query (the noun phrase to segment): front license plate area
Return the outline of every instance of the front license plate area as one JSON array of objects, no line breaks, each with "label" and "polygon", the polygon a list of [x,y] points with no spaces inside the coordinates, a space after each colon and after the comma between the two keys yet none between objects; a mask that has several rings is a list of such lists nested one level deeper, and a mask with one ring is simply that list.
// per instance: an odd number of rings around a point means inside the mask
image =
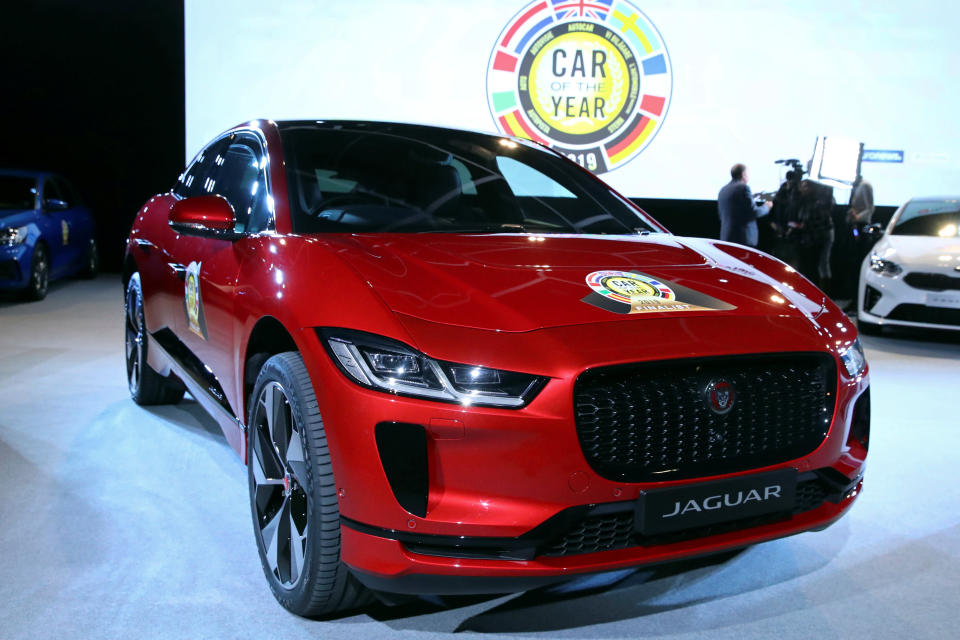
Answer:
[{"label": "front license plate area", "polygon": [[677,531],[779,512],[791,512],[794,504],[798,472],[794,468],[771,472],[690,485],[652,490],[641,494],[638,500],[635,521],[639,534],[647,536]]},{"label": "front license plate area", "polygon": [[926,305],[932,307],[960,308],[960,294],[942,293],[926,293]]}]

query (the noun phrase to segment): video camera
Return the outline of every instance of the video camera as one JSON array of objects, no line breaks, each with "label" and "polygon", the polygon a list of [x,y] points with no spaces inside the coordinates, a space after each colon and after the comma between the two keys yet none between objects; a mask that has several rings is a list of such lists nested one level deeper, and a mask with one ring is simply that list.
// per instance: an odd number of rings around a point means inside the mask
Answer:
[{"label": "video camera", "polygon": [[775,161],[774,163],[791,167],[792,168],[786,172],[786,181],[800,182],[805,172],[803,165],[799,159],[793,158],[781,159]]},{"label": "video camera", "polygon": [[[783,165],[789,168],[785,176],[785,182],[792,182],[796,187],[801,181],[806,172],[803,165],[799,159],[792,158],[786,159],[777,159],[774,164]],[[754,197],[756,204],[760,204],[765,201],[773,201],[779,191],[775,190],[773,191],[767,191],[756,193]]]}]

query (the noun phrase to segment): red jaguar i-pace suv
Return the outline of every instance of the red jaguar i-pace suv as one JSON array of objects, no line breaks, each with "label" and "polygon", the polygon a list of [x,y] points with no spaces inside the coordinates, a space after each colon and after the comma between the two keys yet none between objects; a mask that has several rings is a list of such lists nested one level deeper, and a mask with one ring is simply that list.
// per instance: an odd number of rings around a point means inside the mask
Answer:
[{"label": "red jaguar i-pace suv", "polygon": [[503,593],[566,578],[718,552],[830,525],[848,510],[861,488],[869,437],[869,378],[855,326],[825,295],[786,264],[750,248],[717,241],[676,237],[598,178],[546,147],[520,139],[416,125],[348,121],[260,121],[234,127],[203,148],[170,191],[150,199],[135,218],[125,257],[126,364],[131,395],[138,404],[177,403],[186,389],[218,421],[229,443],[247,464],[254,536],[267,580],[280,604],[301,615],[326,615],[363,606],[375,592],[426,594]]}]

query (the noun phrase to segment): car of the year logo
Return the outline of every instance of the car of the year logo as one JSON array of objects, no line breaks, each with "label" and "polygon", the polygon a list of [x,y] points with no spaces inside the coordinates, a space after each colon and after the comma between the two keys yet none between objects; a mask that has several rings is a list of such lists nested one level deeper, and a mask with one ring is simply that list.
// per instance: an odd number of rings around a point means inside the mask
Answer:
[{"label": "car of the year logo", "polygon": [[855,326],[819,290],[783,262],[739,244],[677,237],[585,169],[553,150],[527,140],[425,126],[347,121],[253,121],[221,134],[197,155],[170,192],[152,197],[138,213],[128,239],[124,270],[127,371],[130,392],[138,404],[176,403],[187,389],[214,418],[247,466],[254,536],[267,581],[280,604],[302,615],[327,615],[362,606],[377,594],[503,593],[567,578],[732,549],[830,525],[849,509],[860,489],[869,440],[869,378]]}]

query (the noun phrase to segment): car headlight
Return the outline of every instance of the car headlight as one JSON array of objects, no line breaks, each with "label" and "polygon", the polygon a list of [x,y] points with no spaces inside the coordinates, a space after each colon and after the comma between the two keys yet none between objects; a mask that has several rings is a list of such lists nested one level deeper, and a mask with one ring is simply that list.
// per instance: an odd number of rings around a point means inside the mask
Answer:
[{"label": "car headlight", "polygon": [[870,258],[870,267],[873,271],[882,275],[891,276],[895,276],[901,273],[903,270],[899,265],[892,261],[882,258],[876,253],[871,253]]},{"label": "car headlight", "polygon": [[546,382],[546,378],[529,374],[488,368],[482,366],[441,361],[429,357],[401,342],[373,334],[345,329],[323,328],[317,331],[335,363],[350,379],[364,387],[385,392],[462,404],[511,408],[522,408],[537,394]]},{"label": "car headlight", "polygon": [[9,246],[21,244],[26,240],[28,232],[28,227],[26,226],[15,228],[8,228],[0,230],[0,245],[7,245]]},{"label": "car headlight", "polygon": [[840,351],[840,357],[850,377],[853,378],[860,374],[866,366],[866,359],[859,338],[849,345]]}]

